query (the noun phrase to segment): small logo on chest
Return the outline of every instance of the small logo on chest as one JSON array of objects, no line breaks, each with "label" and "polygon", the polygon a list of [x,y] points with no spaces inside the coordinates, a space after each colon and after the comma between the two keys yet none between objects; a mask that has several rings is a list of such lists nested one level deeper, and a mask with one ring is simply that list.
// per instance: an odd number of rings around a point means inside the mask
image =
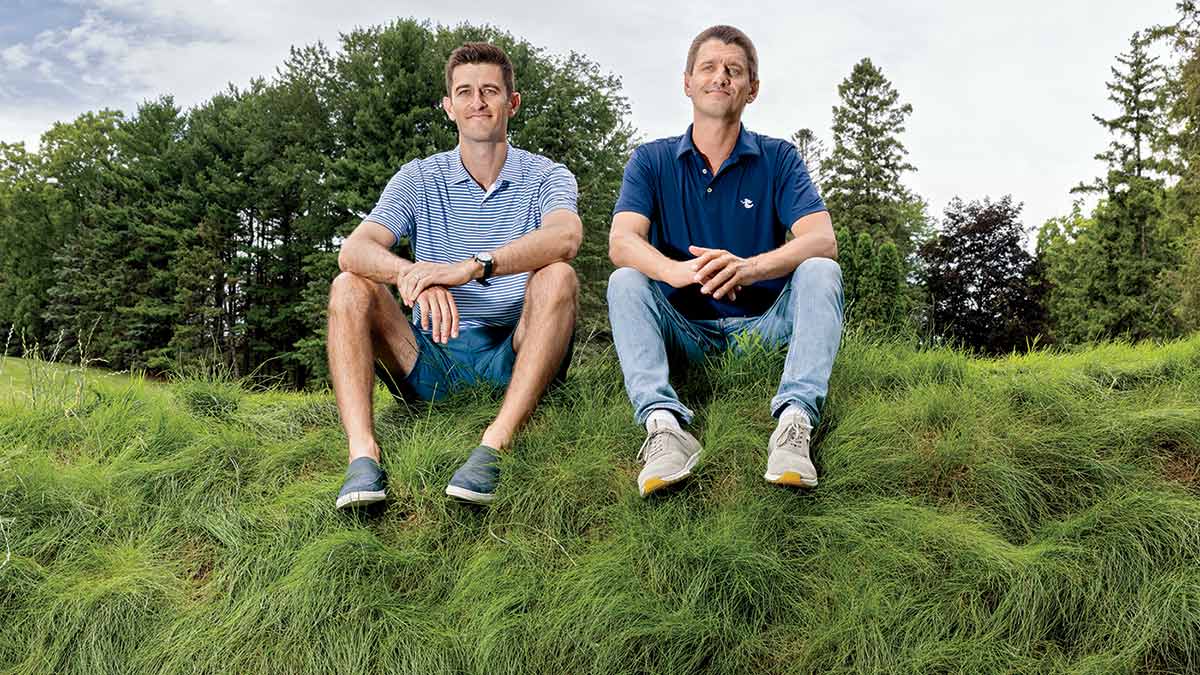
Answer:
[{"label": "small logo on chest", "polygon": [[750,209],[754,206],[754,202],[748,198],[743,198],[739,203],[746,209]]}]

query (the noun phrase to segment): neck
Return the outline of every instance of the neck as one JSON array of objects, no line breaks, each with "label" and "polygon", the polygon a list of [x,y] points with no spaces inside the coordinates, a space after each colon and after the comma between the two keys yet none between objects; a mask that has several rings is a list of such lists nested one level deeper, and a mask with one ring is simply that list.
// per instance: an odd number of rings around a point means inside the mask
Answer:
[{"label": "neck", "polygon": [[474,180],[485,190],[489,189],[496,181],[506,159],[508,146],[504,139],[497,142],[480,142],[468,141],[460,136],[459,143],[461,159],[465,168]]},{"label": "neck", "polygon": [[705,159],[714,176],[726,159],[730,156],[740,134],[740,119],[727,119],[704,117],[697,114],[694,119],[692,130],[692,141],[696,148]]}]

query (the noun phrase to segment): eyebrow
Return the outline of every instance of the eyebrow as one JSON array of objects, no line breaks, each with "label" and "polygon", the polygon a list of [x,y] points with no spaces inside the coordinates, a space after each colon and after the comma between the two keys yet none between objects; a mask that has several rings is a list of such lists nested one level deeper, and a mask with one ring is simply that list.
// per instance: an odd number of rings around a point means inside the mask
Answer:
[{"label": "eyebrow", "polygon": [[[746,68],[748,67],[745,61],[737,58],[727,60],[730,67],[737,67]],[[698,61],[697,66],[712,65],[716,63],[717,59],[713,58],[709,58]]]},{"label": "eyebrow", "polygon": [[[457,93],[471,90],[472,85],[468,83],[463,83],[454,87],[453,91]],[[484,89],[493,88],[491,89],[501,90],[501,84],[485,82],[478,87]]]}]

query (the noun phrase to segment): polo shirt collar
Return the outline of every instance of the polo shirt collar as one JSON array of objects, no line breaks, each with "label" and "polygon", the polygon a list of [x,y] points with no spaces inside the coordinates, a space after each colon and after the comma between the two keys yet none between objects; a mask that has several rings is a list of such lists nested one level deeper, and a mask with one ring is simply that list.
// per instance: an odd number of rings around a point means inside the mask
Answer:
[{"label": "polo shirt collar", "polygon": [[[521,168],[514,157],[513,146],[508,145],[505,160],[496,180],[496,187],[508,183],[520,182],[522,178]],[[454,156],[450,178],[451,185],[474,180],[462,161],[460,146],[456,146],[453,152]]]},{"label": "polo shirt collar", "polygon": [[[744,156],[759,156],[761,152],[756,139],[746,129],[742,123],[737,140],[728,161],[733,162]],[[689,125],[686,132],[677,143],[675,149],[677,159],[689,152],[699,154],[694,144],[692,137],[693,125]]]}]

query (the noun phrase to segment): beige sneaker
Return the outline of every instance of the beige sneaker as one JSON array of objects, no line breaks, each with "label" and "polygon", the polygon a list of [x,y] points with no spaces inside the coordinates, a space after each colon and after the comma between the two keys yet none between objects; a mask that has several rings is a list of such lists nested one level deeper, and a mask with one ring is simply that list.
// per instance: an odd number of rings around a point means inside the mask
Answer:
[{"label": "beige sneaker", "polygon": [[687,478],[698,461],[702,451],[701,444],[691,435],[684,430],[661,426],[649,433],[637,456],[646,463],[638,478],[640,496],[645,497],[662,488]]},{"label": "beige sneaker", "polygon": [[806,416],[802,414],[794,414],[782,419],[770,438],[767,470],[763,477],[768,481],[776,484],[803,487],[816,487],[818,483],[816,469],[810,459],[810,442],[811,426]]}]

